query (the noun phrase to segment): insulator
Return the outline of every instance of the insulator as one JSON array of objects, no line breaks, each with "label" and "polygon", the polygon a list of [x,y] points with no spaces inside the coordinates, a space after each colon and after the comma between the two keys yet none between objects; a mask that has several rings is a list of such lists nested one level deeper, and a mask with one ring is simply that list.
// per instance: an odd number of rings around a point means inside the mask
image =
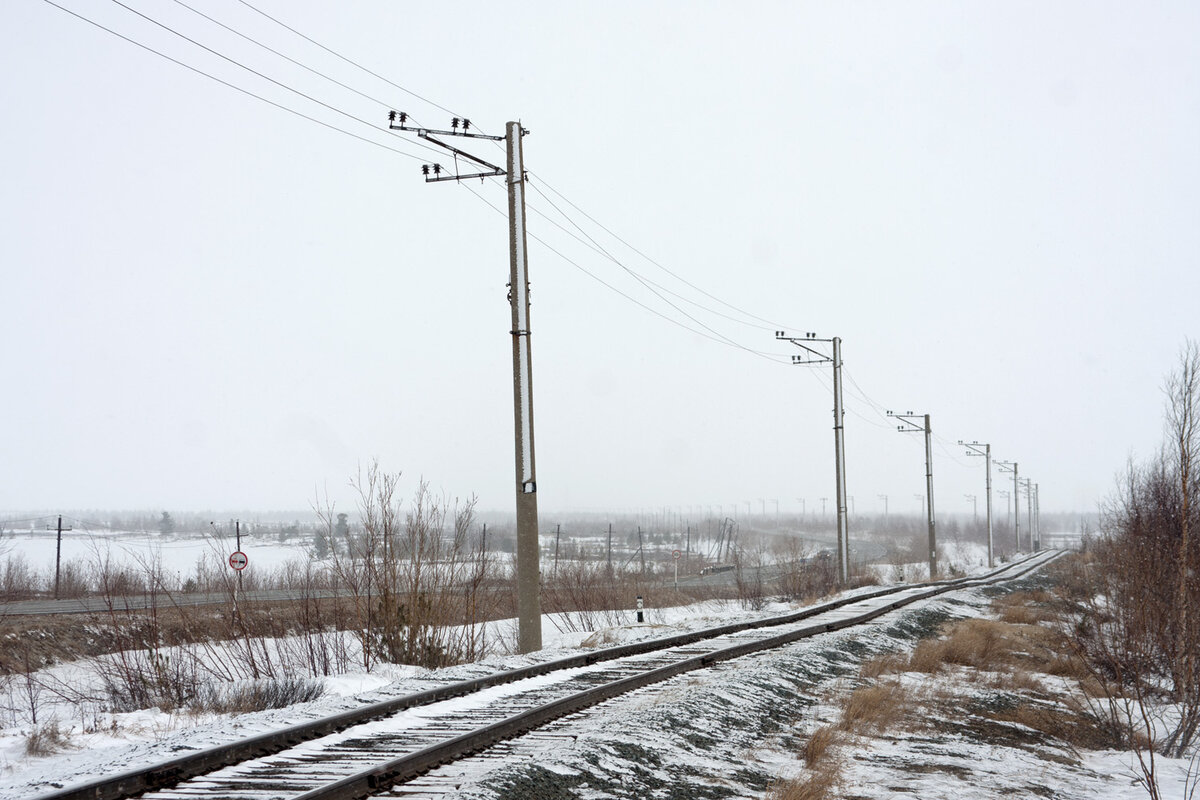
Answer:
[{"label": "insulator", "polygon": [[389,111],[389,122],[393,122],[395,121],[397,116],[397,112],[393,110]]},{"label": "insulator", "polygon": [[433,170],[435,175],[440,175],[441,169],[441,165],[439,164],[434,164],[433,166]]},{"label": "insulator", "polygon": [[464,132],[468,130],[470,126],[470,120],[464,118],[462,121],[462,126]]},{"label": "insulator", "polygon": [[453,130],[458,130],[459,120],[457,117],[453,117],[455,118],[452,118],[452,122],[451,126]]},{"label": "insulator", "polygon": [[423,165],[422,166],[422,174],[428,176],[430,171],[430,166],[429,164],[425,164]]},{"label": "insulator", "polygon": [[401,124],[406,123],[407,117],[406,112],[399,112],[399,120]]}]

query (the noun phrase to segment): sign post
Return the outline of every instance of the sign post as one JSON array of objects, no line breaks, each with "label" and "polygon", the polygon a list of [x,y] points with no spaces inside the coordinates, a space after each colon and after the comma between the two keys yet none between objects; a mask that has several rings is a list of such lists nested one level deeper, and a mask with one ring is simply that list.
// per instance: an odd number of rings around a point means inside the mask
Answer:
[{"label": "sign post", "polygon": [[672,555],[674,562],[674,588],[677,593],[678,590],[678,572],[679,560],[681,557],[681,553],[679,549],[674,549]]}]

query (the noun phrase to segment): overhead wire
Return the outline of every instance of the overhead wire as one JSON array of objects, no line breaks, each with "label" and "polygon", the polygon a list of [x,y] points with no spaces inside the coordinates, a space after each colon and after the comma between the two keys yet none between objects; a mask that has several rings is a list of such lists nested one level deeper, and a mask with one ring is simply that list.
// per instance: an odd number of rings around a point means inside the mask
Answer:
[{"label": "overhead wire", "polygon": [[763,351],[755,350],[736,342],[690,314],[668,299],[659,291],[651,286],[649,281],[617,259],[577,225],[548,197],[543,194],[544,199],[561,215],[573,224],[592,244],[598,251],[636,280],[662,301],[693,322],[729,344],[757,355],[764,355]]},{"label": "overhead wire", "polygon": [[572,232],[531,203],[527,203],[528,208],[554,226],[598,254],[607,258],[643,283],[651,285],[681,301],[734,323],[754,328],[758,330],[770,330],[763,325],[734,317],[707,306],[670,289],[662,284],[643,275],[615,257],[579,227],[577,223],[564,213],[540,190],[535,182],[529,182],[530,187],[545,198],[556,211],[576,227],[579,233]]},{"label": "overhead wire", "polygon": [[0,520],[0,526],[12,525],[16,523],[37,522],[43,520],[55,519],[57,515],[43,515],[32,517]]},{"label": "overhead wire", "polygon": [[[691,327],[646,304],[600,277],[556,248],[538,235],[526,231],[526,235],[546,248],[564,261],[602,285],[640,307],[668,322],[692,333],[715,342],[754,354],[777,363],[785,363],[783,358],[764,353],[758,353],[730,340],[719,338],[703,331]],[[465,182],[460,184],[466,189],[501,216],[507,218],[507,214]]]},{"label": "overhead wire", "polygon": [[328,47],[258,8],[246,0],[239,0],[240,3],[260,15],[297,36],[339,59],[405,93],[421,101],[452,115],[463,116],[397,83]]},{"label": "overhead wire", "polygon": [[[538,189],[539,194],[565,219],[575,226],[578,231],[590,241],[590,246],[623,269],[663,302],[685,317],[711,334],[708,338],[722,341],[728,345],[755,355],[768,357],[772,360],[778,360],[773,355],[744,345],[730,338],[685,310],[664,296],[664,292],[677,297],[682,301],[691,303],[711,313],[716,313],[732,321],[743,322],[696,303],[638,274],[610,253],[592,237],[554,202],[548,195]],[[158,20],[131,7],[120,0],[110,0],[115,4],[145,20],[194,45],[269,82],[296,94],[323,107],[375,129],[372,123],[318,99],[307,93],[294,88],[210,47]],[[310,68],[270,47],[197,10],[181,0],[175,0],[176,3],[209,21],[292,63],[302,67],[336,84],[382,105],[387,105],[377,99],[363,93],[314,69]],[[264,13],[268,18],[309,41],[317,43],[299,32]],[[536,212],[569,235],[574,235],[537,208]],[[345,59],[357,67],[374,75],[381,77],[352,61]],[[420,147],[441,153],[428,145],[417,143]],[[399,88],[407,90],[397,84],[392,84]],[[582,243],[589,244],[575,236]],[[256,11],[260,10],[245,4]],[[335,53],[340,58],[345,58]]]},{"label": "overhead wire", "polygon": [[[705,290],[668,268],[627,241],[599,221],[564,195],[538,173],[530,171],[530,175],[535,177],[552,192],[594,224],[610,236],[654,266],[665,272],[672,277],[713,300],[749,318],[771,326],[775,329],[786,329],[788,326],[757,315],[747,311]],[[798,326],[789,326],[793,329],[798,329]]]},{"label": "overhead wire", "polygon": [[365,99],[378,104],[384,108],[390,108],[389,104],[377,98],[365,93],[271,47],[195,8],[182,0],[174,0],[175,3],[229,32],[297,66]]},{"label": "overhead wire", "polygon": [[[766,329],[757,323],[747,322],[715,310],[673,291],[633,270],[605,248],[535,184],[534,189],[565,219],[589,241],[592,248],[619,266],[667,305],[707,331],[714,337],[735,348],[777,360],[772,355],[737,342],[676,305],[665,297],[665,293],[707,312],[736,323]],[[451,114],[455,112],[393,81],[317,41],[245,0],[239,0],[242,5],[335,57],[411,96]],[[760,323],[776,324],[741,309],[702,289],[649,257],[597,221],[559,191],[539,177],[553,193],[622,244],[671,276],[718,303]],[[131,8],[118,0],[111,1],[188,41],[263,78],[321,105],[365,124],[369,123],[260,73]],[[383,105],[381,101],[330,77],[230,27],[180,0],[174,0],[180,5],[227,30],[280,57],[361,96]],[[570,235],[564,228],[539,209],[533,208],[535,212]],[[435,148],[418,143],[422,147],[441,154]]]},{"label": "overhead wire", "polygon": [[[291,92],[333,112],[364,125],[375,131],[380,130],[376,124],[329,104],[246,65],[180,32],[160,21],[128,5],[122,0],[109,0],[133,14],[206,51],[215,56],[224,60],[281,88]],[[436,152],[436,148],[419,142],[412,142],[418,146]]]},{"label": "overhead wire", "polygon": [[[698,330],[648,305],[601,278],[536,234],[527,234],[560,258],[619,295],[668,322],[709,340],[779,363],[789,363],[784,357],[745,346],[718,331],[663,295],[668,295],[708,313],[731,322],[762,330],[768,330],[762,323],[779,328],[789,327],[748,311],[702,288],[645,253],[598,220],[565,195],[538,173],[529,172],[538,182],[529,184],[557,213],[579,232],[575,234],[531,204],[533,211],[575,240],[618,266],[661,301],[702,329]],[[693,300],[637,272],[602,245],[540,188],[539,183],[598,228],[647,262],[688,287],[745,318],[739,319]],[[341,128],[260,95],[164,53],[50,0],[43,0],[48,4],[127,42],[232,89],[323,127],[415,160],[426,159]],[[111,1],[127,11],[256,76],[333,112],[376,130],[375,124],[277,80],[224,54],[117,0]],[[455,112],[391,80],[326,46],[244,0],[238,0],[246,7],[337,58],[419,100],[451,114]],[[385,107],[386,103],[327,75],[221,22],[180,0],[174,0],[177,4],[247,41],[348,91]],[[886,419],[883,406],[874,400],[851,375],[846,374],[854,391],[873,411]],[[947,449],[941,437],[936,437],[943,452],[958,464],[968,466]],[[887,427],[847,407],[849,413],[876,427]],[[472,188],[466,186],[476,197],[500,214],[504,213]],[[440,150],[420,142],[412,143],[441,155]],[[817,378],[828,386],[824,376],[818,371]]]},{"label": "overhead wire", "polygon": [[78,19],[166,60],[236,91],[300,118],[374,146],[424,163],[425,158],[399,149],[344,129],[262,96],[250,90],[225,80],[112,29],[71,9],[67,8],[52,0],[42,1]]}]

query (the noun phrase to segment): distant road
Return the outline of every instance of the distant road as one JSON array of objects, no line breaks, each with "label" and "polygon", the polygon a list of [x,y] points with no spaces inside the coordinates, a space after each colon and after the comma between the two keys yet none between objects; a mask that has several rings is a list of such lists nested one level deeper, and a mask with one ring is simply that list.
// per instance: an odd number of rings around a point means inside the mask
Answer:
[{"label": "distant road", "polygon": [[[0,603],[0,616],[105,613],[109,610],[109,604],[104,597],[92,596],[88,597],[54,600],[41,599]],[[141,595],[116,597],[112,599],[112,607],[119,611],[148,609],[152,607],[165,608],[225,604],[231,599],[227,593],[209,593],[173,594],[161,593],[155,596]],[[315,590],[305,593],[289,590],[275,589],[242,592],[239,597],[246,602],[268,602],[293,601],[307,598],[329,599],[339,595],[348,596],[348,591],[339,593],[329,590]]]},{"label": "distant road", "polygon": [[[58,600],[42,599],[0,603],[0,616],[84,614],[107,613],[110,608],[105,598],[96,596]],[[115,610],[126,611],[145,610],[151,608],[189,607],[227,604],[230,599],[228,593],[161,593],[155,596],[145,595],[124,596],[113,598],[112,605]],[[240,596],[244,602],[284,602],[300,600],[305,598],[328,599],[351,596],[350,591],[314,590],[304,594],[294,590],[273,589],[242,592]],[[679,574],[679,586],[714,585],[730,585],[736,583],[736,571],[730,571],[711,575]],[[886,551],[877,543],[851,540],[850,545],[852,561],[867,562],[882,558]],[[777,578],[782,570],[777,565],[762,567],[762,580],[769,582]],[[825,544],[821,537],[806,535],[806,540],[814,544]],[[664,580],[665,585],[673,585],[672,576],[668,573]],[[836,539],[831,536],[828,541],[829,550],[834,548]]]}]

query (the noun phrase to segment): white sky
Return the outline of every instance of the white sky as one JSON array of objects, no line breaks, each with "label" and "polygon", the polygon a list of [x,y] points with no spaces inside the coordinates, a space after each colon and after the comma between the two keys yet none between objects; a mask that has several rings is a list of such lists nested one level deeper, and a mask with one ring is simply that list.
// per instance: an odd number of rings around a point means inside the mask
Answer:
[{"label": "white sky", "polygon": [[[611,262],[550,225],[549,186],[644,253],[721,300],[771,322],[739,325],[679,300],[673,302],[739,345],[786,357],[772,330],[842,336],[848,376],[880,407],[933,414],[938,511],[968,512],[967,492],[983,493],[982,461],[961,456],[956,439],[987,441],[1041,484],[1042,510],[1092,510],[1129,454],[1148,456],[1161,438],[1162,380],[1194,326],[1200,237],[1200,7],[1193,3],[1010,2],[947,3],[419,3],[252,0],[255,7],[492,133],[519,117],[529,129],[530,231],[602,280],[689,327],[697,326]],[[367,122],[365,126],[248,74],[106,1],[55,0],[114,30],[307,115],[419,157],[407,158],[297,118],[139,49],[40,0],[0,4],[0,99],[3,103],[0,262],[0,508],[304,508],[319,487],[344,506],[353,502],[346,481],[369,459],[457,494],[478,493],[482,508],[511,509],[514,477],[506,222],[478,198],[504,207],[502,184],[422,184],[418,164],[434,155],[386,132],[388,108],[406,111],[428,127],[446,127],[450,114],[338,60],[233,0],[187,0],[200,11],[382,102],[372,102],[278,59],[168,0],[122,0],[216,50]],[[531,239],[533,354],[539,495],[542,511],[720,505],[777,499],[786,511],[834,495],[828,370],[788,366],[704,338],[652,315]],[[920,436],[902,436],[848,385],[847,482],[858,511],[919,512],[925,476]],[[625,266],[705,306],[747,319],[673,279],[550,196]]]}]

